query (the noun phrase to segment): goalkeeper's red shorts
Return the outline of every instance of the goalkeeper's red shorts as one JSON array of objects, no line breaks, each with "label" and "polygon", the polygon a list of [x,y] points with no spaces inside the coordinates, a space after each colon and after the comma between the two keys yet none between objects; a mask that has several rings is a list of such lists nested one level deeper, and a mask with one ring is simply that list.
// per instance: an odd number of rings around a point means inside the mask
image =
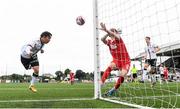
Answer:
[{"label": "goalkeeper's red shorts", "polygon": [[111,62],[115,63],[117,68],[121,70],[123,69],[129,71],[130,65],[130,60],[129,59],[125,60],[121,60],[113,59],[114,60],[110,62],[113,63]]},{"label": "goalkeeper's red shorts", "polygon": [[168,79],[168,74],[164,74],[164,79]]}]

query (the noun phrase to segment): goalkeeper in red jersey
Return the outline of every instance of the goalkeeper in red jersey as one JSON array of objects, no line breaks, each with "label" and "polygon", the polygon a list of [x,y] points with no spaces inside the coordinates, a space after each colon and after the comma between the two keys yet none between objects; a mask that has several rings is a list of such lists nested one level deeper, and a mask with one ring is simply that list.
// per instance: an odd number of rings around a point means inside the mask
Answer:
[{"label": "goalkeeper in red jersey", "polygon": [[117,81],[112,89],[108,91],[106,95],[108,96],[112,96],[113,94],[120,86],[124,81],[124,78],[128,72],[130,67],[130,57],[128,53],[125,45],[121,37],[120,38],[120,34],[115,28],[111,28],[109,31],[106,27],[104,23],[100,23],[101,28],[99,29],[107,33],[104,37],[101,38],[102,42],[109,47],[110,52],[113,58],[113,59],[110,64],[105,71],[102,76],[101,80],[101,84],[104,84],[105,80],[107,79],[110,74],[112,70],[119,70],[121,72],[119,77]]}]

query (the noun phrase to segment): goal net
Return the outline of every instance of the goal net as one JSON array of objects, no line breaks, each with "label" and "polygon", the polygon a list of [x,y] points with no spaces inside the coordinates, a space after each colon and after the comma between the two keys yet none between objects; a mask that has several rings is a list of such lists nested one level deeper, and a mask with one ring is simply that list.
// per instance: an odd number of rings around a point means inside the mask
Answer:
[{"label": "goal net", "polygon": [[[179,56],[180,48],[180,43],[179,45],[180,37],[180,0],[94,0],[94,15],[95,55],[95,69],[97,73],[95,79],[97,84],[95,86],[95,98],[99,98],[105,100],[118,103],[124,103],[131,106],[138,107],[167,108],[175,108],[180,107],[180,88],[179,84],[180,78],[180,54]],[[100,39],[106,34],[97,28],[100,28],[100,22],[104,22],[108,29],[113,27],[122,31],[120,35],[124,42],[127,48],[129,54],[131,58],[131,65],[130,69],[128,73],[125,77],[124,83],[120,87],[113,96],[103,96],[106,92],[112,88],[119,77],[119,71],[111,71],[111,74],[105,82],[105,86],[101,87],[99,83],[102,74],[108,66],[112,60],[112,57],[109,50],[107,46],[102,43]],[[151,88],[151,80],[149,72],[145,76],[145,80],[143,76],[144,62],[142,59],[145,50],[143,49],[146,47],[145,38],[147,36],[151,37],[151,41],[160,47],[160,51],[157,54],[156,74],[155,75],[156,84]],[[137,74],[137,78],[133,79],[131,70],[134,63],[138,71]],[[167,67],[169,74],[164,76],[164,67],[161,73],[161,65]]]}]

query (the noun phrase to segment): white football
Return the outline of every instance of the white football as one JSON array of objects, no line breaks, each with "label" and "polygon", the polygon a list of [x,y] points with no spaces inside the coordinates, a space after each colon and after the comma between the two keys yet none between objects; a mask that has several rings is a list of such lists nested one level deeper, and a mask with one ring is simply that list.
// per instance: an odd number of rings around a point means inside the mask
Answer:
[{"label": "white football", "polygon": [[83,25],[85,23],[85,19],[81,16],[78,16],[76,19],[76,23],[79,25]]}]

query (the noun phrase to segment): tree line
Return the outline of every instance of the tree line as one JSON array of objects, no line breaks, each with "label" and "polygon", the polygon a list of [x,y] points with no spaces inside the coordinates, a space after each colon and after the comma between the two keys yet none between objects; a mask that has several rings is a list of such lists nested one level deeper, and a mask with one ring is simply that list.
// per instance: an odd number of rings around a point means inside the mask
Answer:
[{"label": "tree line", "polygon": [[[80,70],[75,70],[77,71],[72,73],[75,73],[75,79],[76,77],[79,81],[84,80],[92,80],[93,82],[94,77],[94,73],[93,72],[89,73],[90,72],[85,72],[79,69]],[[65,79],[63,78],[66,78],[70,73],[70,69],[67,68],[64,72],[64,73],[61,71],[60,70],[55,72],[56,78],[54,78],[58,81],[61,81]]]},{"label": "tree line", "polygon": [[[31,78],[31,75],[27,75],[27,74],[22,75],[14,73],[10,75],[4,75],[0,77],[1,81],[6,80],[10,80],[12,82],[17,82],[15,81],[24,82],[30,82]],[[80,70],[76,70],[76,71],[72,73],[75,73],[75,78],[79,80],[79,81],[84,80],[92,80],[93,82],[94,77],[94,73],[92,72],[88,73],[90,72],[85,72],[79,69]],[[57,71],[53,74],[57,75],[52,79],[55,79],[57,81],[62,81],[66,78],[67,78],[70,73],[71,70],[68,68],[64,70],[64,72],[60,70]],[[41,75],[40,77],[42,80],[43,81],[45,79],[50,79],[50,77],[46,77],[45,75]]]}]

